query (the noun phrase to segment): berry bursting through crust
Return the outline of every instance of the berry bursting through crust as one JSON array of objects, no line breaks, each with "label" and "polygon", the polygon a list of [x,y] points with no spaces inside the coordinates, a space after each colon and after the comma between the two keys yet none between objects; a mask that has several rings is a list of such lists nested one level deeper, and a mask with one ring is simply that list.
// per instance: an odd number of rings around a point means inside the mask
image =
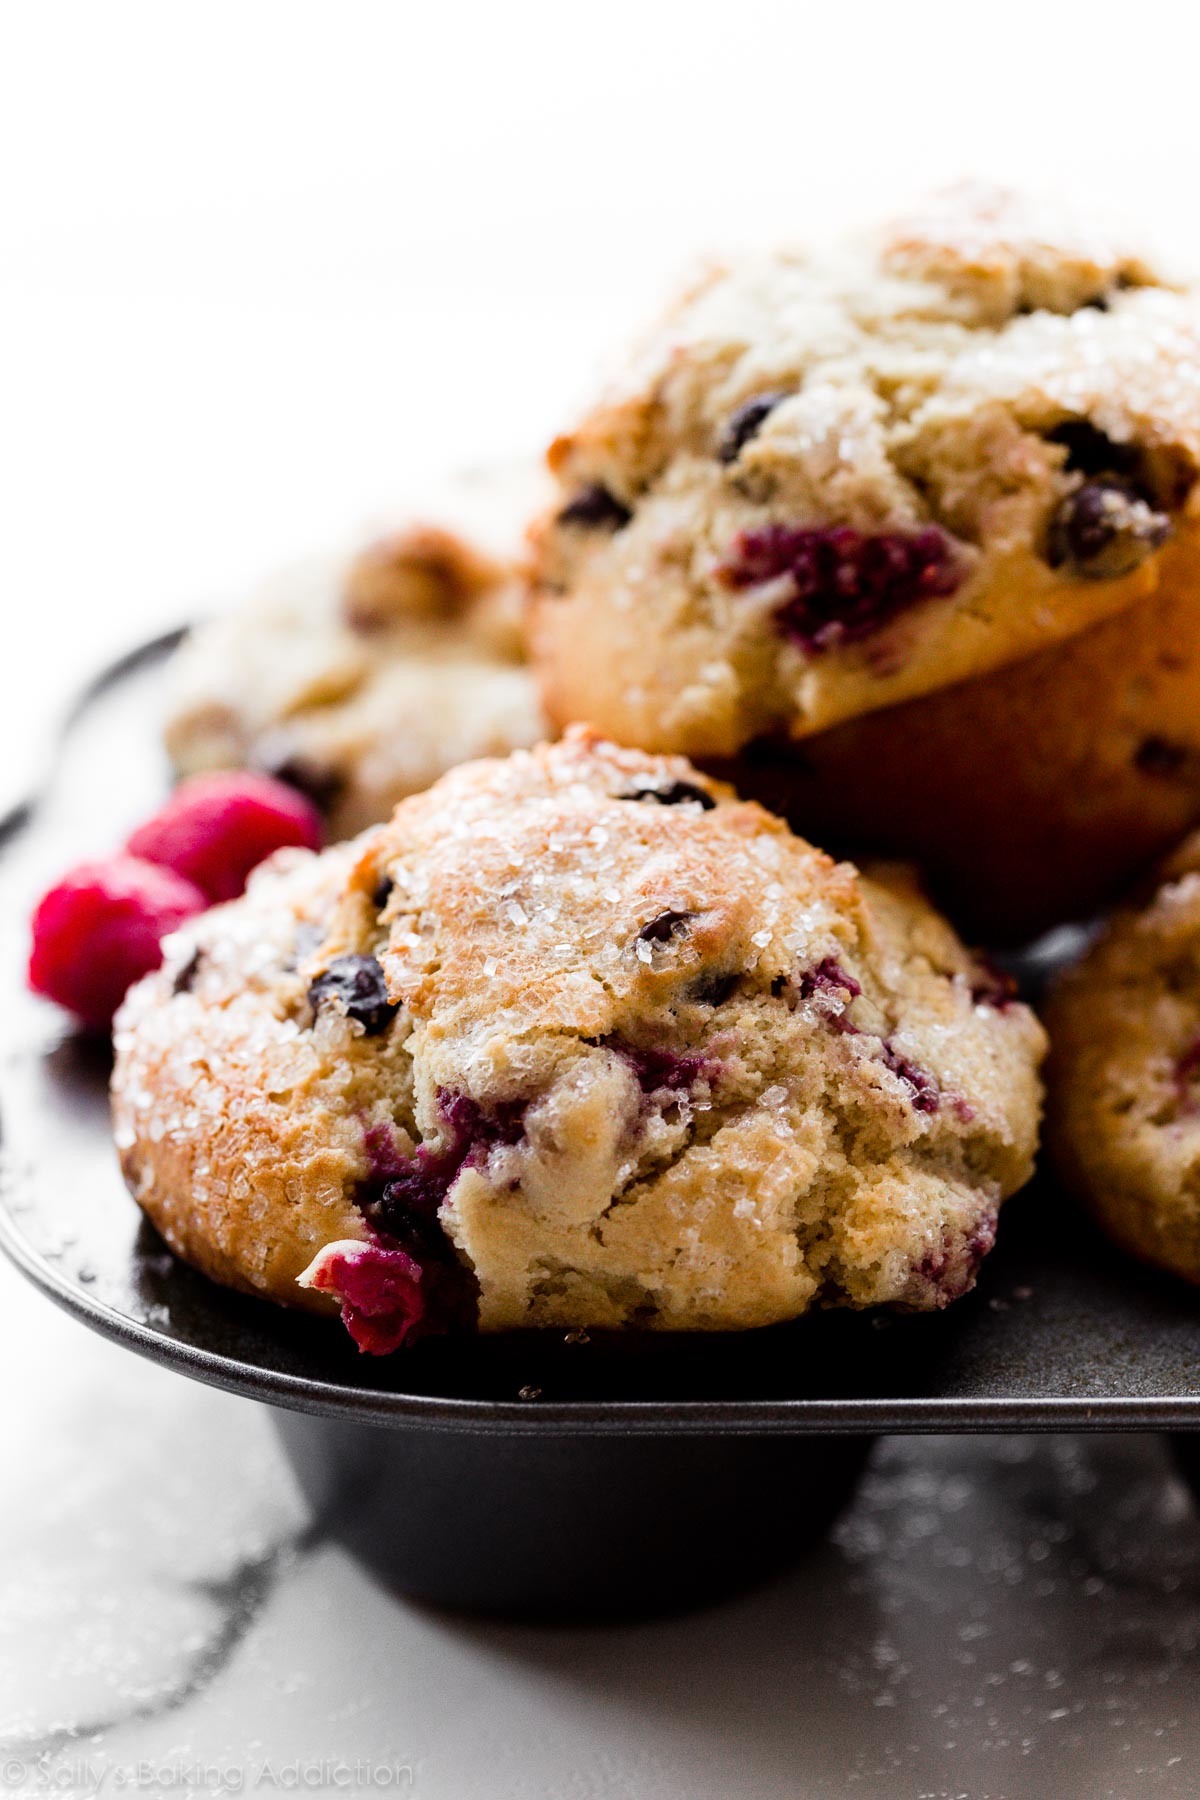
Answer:
[{"label": "berry bursting through crust", "polygon": [[866,534],[849,527],[815,528],[772,525],[742,533],[719,571],[723,581],[733,589],[748,590],[778,583],[780,593],[773,613],[779,631],[809,656],[872,637],[905,611],[928,600],[952,596],[964,573],[951,539],[936,525],[912,533],[892,532]]}]

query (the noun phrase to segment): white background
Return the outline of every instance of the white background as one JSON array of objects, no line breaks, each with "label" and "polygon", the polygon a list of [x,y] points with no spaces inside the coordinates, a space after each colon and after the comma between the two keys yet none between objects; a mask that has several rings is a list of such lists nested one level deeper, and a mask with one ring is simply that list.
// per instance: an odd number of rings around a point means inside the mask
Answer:
[{"label": "white background", "polygon": [[[1200,14],[1184,4],[726,4],[389,4],[294,0],[0,0],[0,799],[23,779],[55,706],[86,670],[146,632],[233,597],[276,564],[336,542],[460,468],[538,447],[569,414],[601,357],[695,251],[816,230],[878,211],[959,174],[998,176],[1108,202],[1191,256],[1200,248]],[[992,1792],[1029,1796],[1195,1792],[1193,1528],[1182,1491],[1153,1479],[1147,1511],[1122,1515],[1101,1485],[1090,1529],[1122,1529],[1109,1561],[1133,1580],[1119,1605],[1099,1574],[1081,1584],[1074,1544],[1033,1530],[1052,1484],[1084,1493],[1069,1458],[1117,1454],[1053,1445],[987,1449],[896,1445],[856,1519],[812,1573],[722,1613],[640,1634],[544,1637],[443,1623],[393,1605],[330,1553],[289,1577],[224,1680],[187,1710],[104,1737],[107,1748],[228,1754],[259,1741],[278,1751],[417,1750],[429,1795],[782,1795]],[[278,1474],[260,1416],[92,1341],[2,1269],[5,1360],[3,1527],[9,1589],[0,1622],[0,1669],[17,1726],[102,1716],[183,1683],[203,1630],[154,1559],[236,1559],[276,1528]],[[202,1517],[218,1454],[235,1455],[244,1479],[221,1490],[247,1518]],[[1133,1552],[1173,1543],[1155,1511],[1175,1505],[1179,1564],[1143,1582]],[[494,1777],[497,1744],[518,1761]]]},{"label": "white background", "polygon": [[232,595],[277,563],[339,541],[448,470],[543,444],[587,387],[597,361],[698,250],[803,233],[873,212],[959,174],[999,175],[1105,200],[1189,249],[1198,241],[1197,11],[1178,4],[771,4],[761,0],[453,5],[295,0],[36,0],[0,5],[0,581],[7,679],[0,716],[0,763],[11,786],[31,729],[78,674],[131,636]]}]

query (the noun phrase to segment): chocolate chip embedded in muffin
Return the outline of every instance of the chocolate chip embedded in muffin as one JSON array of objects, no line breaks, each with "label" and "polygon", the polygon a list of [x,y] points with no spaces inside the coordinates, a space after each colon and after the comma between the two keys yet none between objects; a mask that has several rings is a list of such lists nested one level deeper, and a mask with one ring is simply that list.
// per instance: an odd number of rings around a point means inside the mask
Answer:
[{"label": "chocolate chip embedded in muffin", "polygon": [[716,803],[711,793],[696,783],[684,781],[671,781],[658,785],[648,784],[636,785],[621,798],[670,806],[693,804],[698,805],[704,810],[712,810]]},{"label": "chocolate chip embedded in muffin", "polygon": [[787,390],[778,390],[753,397],[734,410],[721,437],[717,452],[718,460],[725,464],[736,460],[742,449],[757,433],[770,414],[787,396]]},{"label": "chocolate chip embedded in muffin", "polygon": [[664,944],[685,933],[696,914],[692,911],[667,909],[642,926],[637,933],[637,942],[651,944]]},{"label": "chocolate chip embedded in muffin", "polygon": [[632,516],[629,508],[601,483],[591,483],[580,489],[557,515],[559,525],[571,527],[596,528],[613,531],[621,529]]},{"label": "chocolate chip embedded in muffin", "polygon": [[315,1014],[329,1004],[335,1005],[346,1017],[361,1026],[369,1037],[387,1029],[396,1014],[397,1006],[389,999],[383,969],[375,956],[347,954],[335,957],[309,985],[308,998]]},{"label": "chocolate chip embedded in muffin", "polygon": [[268,742],[255,760],[255,766],[263,772],[295,789],[313,802],[326,818],[332,813],[345,790],[346,780],[345,775],[294,750],[279,748],[273,752]]},{"label": "chocolate chip embedded in muffin", "polygon": [[1133,759],[1135,767],[1143,773],[1168,779],[1178,776],[1192,760],[1200,754],[1195,748],[1169,739],[1156,733],[1151,733],[1138,744]]},{"label": "chocolate chip embedded in muffin", "polygon": [[1051,523],[1047,544],[1047,561],[1055,568],[1068,564],[1086,579],[1109,581],[1131,573],[1164,544],[1172,531],[1170,518],[1152,508],[1128,483],[1115,480],[1096,480],[1087,482],[1062,502]]},{"label": "chocolate chip embedded in muffin", "polygon": [[1143,455],[1133,442],[1118,443],[1090,420],[1082,417],[1066,420],[1047,434],[1048,441],[1062,445],[1067,453],[1065,466],[1068,471],[1078,472],[1087,477],[1117,475],[1133,482],[1143,465]]},{"label": "chocolate chip embedded in muffin", "polygon": [[172,975],[171,991],[173,996],[190,993],[200,970],[203,959],[200,948],[194,948]]}]

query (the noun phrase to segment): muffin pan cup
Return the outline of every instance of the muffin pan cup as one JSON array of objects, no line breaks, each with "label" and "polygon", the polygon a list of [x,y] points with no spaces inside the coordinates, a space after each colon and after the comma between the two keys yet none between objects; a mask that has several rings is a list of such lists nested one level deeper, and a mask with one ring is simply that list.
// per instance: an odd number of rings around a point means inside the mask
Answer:
[{"label": "muffin pan cup", "polygon": [[318,1522],[398,1590],[437,1604],[511,1615],[565,1618],[621,1616],[706,1602],[769,1573],[816,1542],[851,1494],[875,1432],[1162,1428],[1177,1434],[1181,1470],[1199,1480],[1200,1299],[1181,1284],[1121,1259],[1045,1176],[1010,1203],[975,1293],[935,1316],[831,1313],[745,1334],[525,1333],[428,1341],[390,1358],[360,1357],[340,1326],[220,1289],[172,1257],[125,1193],[108,1133],[108,1046],[71,1034],[60,1016],[22,991],[22,923],[41,888],[71,863],[116,843],[161,794],[164,774],[154,752],[164,646],[161,641],[102,677],[72,714],[42,792],[0,822],[0,892],[11,941],[0,1008],[0,1245],[35,1285],[88,1326],[179,1373],[266,1403]]},{"label": "muffin pan cup", "polygon": [[623,1436],[501,1435],[390,1429],[275,1409],[275,1426],[317,1521],[397,1591],[438,1605],[511,1617],[569,1621],[659,1613],[714,1601],[792,1562],[821,1537],[852,1493],[871,1441],[860,1437]]}]

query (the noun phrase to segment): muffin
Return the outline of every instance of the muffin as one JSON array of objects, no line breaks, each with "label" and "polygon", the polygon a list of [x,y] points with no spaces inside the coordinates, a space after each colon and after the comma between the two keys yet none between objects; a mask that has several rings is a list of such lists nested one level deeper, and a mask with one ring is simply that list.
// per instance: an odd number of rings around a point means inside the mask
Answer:
[{"label": "muffin", "polygon": [[224,767],[257,768],[291,782],[322,806],[333,837],[345,837],[388,817],[397,800],[423,789],[457,762],[531,745],[545,735],[546,723],[525,659],[522,576],[514,561],[497,556],[460,532],[432,523],[415,523],[371,545],[349,563],[316,564],[281,577],[249,605],[194,632],[176,660],[165,734],[168,754],[181,776]]},{"label": "muffin", "polygon": [[1121,910],[1081,962],[1062,979],[1046,1011],[1052,1044],[1048,1127],[1054,1157],[1069,1185],[1118,1244],[1136,1256],[1194,1282],[1200,1282],[1200,836],[1190,837],[1162,870],[1161,884],[1148,903]]},{"label": "muffin", "polygon": [[170,942],[164,967],[133,989],[117,1019],[113,1099],[116,1139],[130,1190],[175,1250],[219,1281],[291,1305],[338,1309],[362,1348],[383,1352],[445,1324],[491,1331],[533,1326],[735,1330],[792,1318],[815,1306],[939,1308],[967,1290],[994,1235],[998,1205],[1028,1178],[1037,1136],[1043,1032],[897,871],[869,880],[794,836],[783,823],[680,760],[617,748],[578,727],[559,743],[461,767],[398,807],[390,823],[320,855],[285,851],[253,879],[246,897],[192,922]]},{"label": "muffin", "polygon": [[1111,901],[1200,820],[1200,587],[1175,544],[1164,553],[1161,587],[1155,595],[1050,650],[991,674],[845,725],[791,747],[761,743],[716,766],[742,789],[786,813],[795,827],[839,852],[912,856],[922,865],[935,898],[969,937],[988,942],[1021,942],[1065,921],[1086,918]]},{"label": "muffin", "polygon": [[1174,539],[1185,580],[1196,576],[1200,508],[1200,302],[1104,230],[988,190],[955,191],[922,216],[818,253],[786,251],[714,269],[683,295],[593,410],[549,451],[560,498],[534,529],[535,659],[552,722],[587,719],[618,741],[705,758],[732,756],[759,739],[786,743],[1036,654],[1155,593],[1165,544]]}]

